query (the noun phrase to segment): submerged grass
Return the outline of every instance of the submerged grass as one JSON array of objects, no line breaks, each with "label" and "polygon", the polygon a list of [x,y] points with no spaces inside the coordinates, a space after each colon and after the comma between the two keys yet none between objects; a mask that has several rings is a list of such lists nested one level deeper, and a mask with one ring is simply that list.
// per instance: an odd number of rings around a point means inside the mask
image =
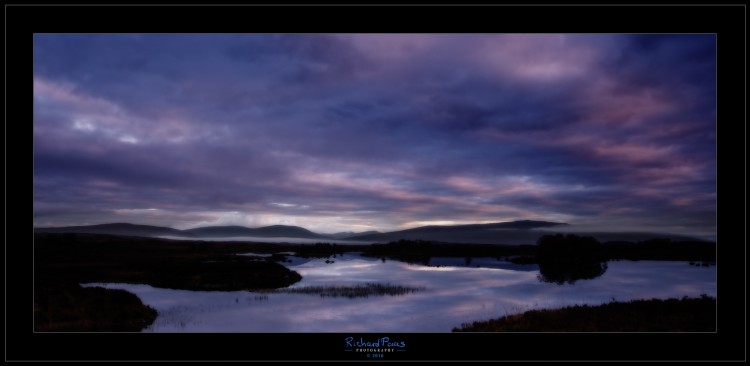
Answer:
[{"label": "submerged grass", "polygon": [[294,288],[287,288],[274,290],[269,292],[282,293],[289,293],[315,295],[322,297],[339,297],[356,298],[374,296],[393,296],[404,295],[418,292],[424,290],[424,288],[407,287],[398,285],[371,283],[367,283],[362,285],[348,286],[310,286]]},{"label": "submerged grass", "polygon": [[597,306],[581,305],[571,306],[557,309],[533,310],[492,320],[468,323],[452,330],[456,332],[712,332],[716,330],[716,298],[703,295],[698,298],[636,300],[627,302],[611,302]]}]

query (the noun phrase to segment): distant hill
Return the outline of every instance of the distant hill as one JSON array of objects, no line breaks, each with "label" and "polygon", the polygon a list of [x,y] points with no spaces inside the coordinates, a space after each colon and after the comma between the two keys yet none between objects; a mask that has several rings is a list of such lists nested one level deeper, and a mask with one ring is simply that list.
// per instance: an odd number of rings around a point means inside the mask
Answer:
[{"label": "distant hill", "polygon": [[384,233],[355,236],[346,238],[351,240],[376,241],[385,242],[403,239],[412,240],[421,240],[466,243],[509,244],[533,244],[545,232],[532,229],[560,226],[569,226],[565,223],[525,220],[497,223],[441,226],[432,225],[397,231]]},{"label": "distant hill", "polygon": [[183,232],[191,234],[196,237],[230,237],[251,236],[255,229],[248,228],[243,226],[210,226],[208,227],[202,227],[184,230]]},{"label": "distant hill", "polygon": [[204,227],[184,230],[184,232],[189,233],[197,237],[278,237],[303,238],[326,238],[325,236],[315,233],[301,227],[281,225],[275,225],[257,228],[251,228],[240,226],[218,226]]},{"label": "distant hill", "polygon": [[257,228],[251,228],[240,226],[214,226],[197,228],[186,230],[180,230],[171,228],[145,225],[138,225],[126,223],[99,224],[98,225],[42,228],[35,228],[35,232],[44,233],[77,233],[100,234],[149,237],[168,236],[191,238],[226,237],[283,237],[296,238],[323,239],[327,237],[297,226],[276,225]]},{"label": "distant hill", "polygon": [[643,241],[656,238],[666,238],[679,241],[698,239],[679,235],[638,232],[578,232],[565,223],[526,220],[496,223],[443,226],[425,226],[403,230],[383,233],[372,231],[358,233],[350,232],[343,232],[332,234],[319,234],[298,226],[277,225],[255,228],[240,226],[213,226],[182,230],[164,227],[118,223],[95,225],[46,228],[35,228],[35,232],[64,233],[81,233],[152,237],[164,236],[190,238],[221,238],[236,237],[322,239],[362,241],[385,243],[402,239],[457,243],[494,244],[535,244],[540,236],[555,233],[558,227],[562,233],[592,236],[601,242],[612,241]]},{"label": "distant hill", "polygon": [[415,239],[452,242],[505,244],[534,243],[541,233],[531,229],[568,225],[563,223],[524,220],[510,222],[446,226],[426,226],[385,233],[370,231],[357,233],[351,232],[344,232],[326,235],[315,233],[302,227],[282,225],[276,225],[257,228],[250,228],[242,226],[212,226],[181,230],[163,227],[123,223],[49,228],[36,228],[35,232],[72,233],[85,233],[151,237],[162,236],[193,238],[251,237],[269,238],[278,237],[316,239],[330,239],[385,242],[402,239]]},{"label": "distant hill", "polygon": [[367,231],[363,232],[340,232],[332,234],[323,234],[326,236],[332,238],[341,239],[345,239],[353,237],[360,236],[376,234],[380,234],[380,232],[376,231]]},{"label": "distant hill", "polygon": [[139,225],[127,223],[112,223],[106,224],[84,226],[56,227],[46,228],[35,228],[33,231],[43,233],[74,233],[103,234],[129,236],[141,236],[145,237],[162,236],[175,236],[192,237],[192,234],[179,230],[166,227],[162,227],[146,225]]},{"label": "distant hill", "polygon": [[595,238],[601,242],[617,242],[621,241],[626,242],[640,242],[655,239],[669,239],[673,241],[706,241],[701,239],[689,236],[672,234],[640,232],[567,232],[566,230],[565,234],[573,234],[585,236],[590,236]]},{"label": "distant hill", "polygon": [[455,232],[478,231],[505,229],[514,229],[525,230],[537,228],[542,228],[558,226],[569,226],[565,223],[527,220],[518,220],[520,221],[502,222],[498,223],[480,224],[453,225],[447,226],[440,226],[432,225],[397,231],[399,233],[409,232],[412,233],[417,232],[421,233],[442,232]]},{"label": "distant hill", "polygon": [[295,226],[277,225],[268,226],[255,229],[256,233],[256,236],[269,237],[284,237],[307,238],[324,238],[325,236],[315,233],[304,228]]}]

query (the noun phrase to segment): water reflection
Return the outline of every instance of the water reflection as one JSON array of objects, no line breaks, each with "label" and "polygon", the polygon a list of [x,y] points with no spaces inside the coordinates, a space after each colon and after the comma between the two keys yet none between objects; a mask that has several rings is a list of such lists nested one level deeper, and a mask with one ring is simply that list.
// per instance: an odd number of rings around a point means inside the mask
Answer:
[{"label": "water reflection", "polygon": [[291,287],[273,290],[269,290],[270,293],[295,293],[313,295],[317,295],[321,297],[344,297],[351,298],[377,296],[395,296],[404,295],[424,290],[420,288],[408,287],[397,285],[374,283],[368,283],[363,285],[347,286],[317,286]]},{"label": "water reflection", "polygon": [[433,257],[428,259],[424,265],[441,267],[446,266],[471,267],[476,268],[489,268],[504,269],[520,271],[535,271],[539,270],[539,266],[536,264],[518,264],[510,262],[502,258],[481,257],[477,258],[468,257],[464,258],[448,257]]},{"label": "water reflection", "polygon": [[585,260],[579,260],[575,261],[543,261],[539,263],[539,272],[538,279],[543,282],[555,283],[559,285],[568,284],[573,284],[579,280],[588,280],[596,278],[603,275],[607,270],[608,266],[606,262],[602,262],[594,260],[589,261]]},{"label": "water reflection", "polygon": [[325,258],[285,263],[289,268],[301,273],[303,279],[289,288],[320,286],[355,286],[370,283],[386,283],[425,290],[398,296],[354,297],[322,297],[299,293],[210,292],[158,289],[147,285],[107,284],[106,287],[124,289],[135,293],[147,304],[157,309],[160,315],[152,326],[145,330],[151,332],[447,332],[463,323],[494,318],[537,308],[554,307],[583,303],[598,304],[614,299],[623,301],[642,298],[660,298],[707,295],[716,296],[716,268],[690,266],[686,262],[630,261],[611,262],[601,276],[589,281],[567,282],[560,286],[538,281],[537,271],[473,266],[487,259],[473,259],[467,267],[464,258],[458,258],[464,265],[451,265],[447,263],[456,259],[438,259],[427,266],[347,254],[336,258],[333,263],[326,263]]}]

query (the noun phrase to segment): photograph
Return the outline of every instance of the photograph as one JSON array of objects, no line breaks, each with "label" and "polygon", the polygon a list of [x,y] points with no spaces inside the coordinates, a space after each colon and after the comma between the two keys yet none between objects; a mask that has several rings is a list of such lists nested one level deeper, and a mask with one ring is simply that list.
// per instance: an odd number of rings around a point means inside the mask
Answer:
[{"label": "photograph", "polygon": [[[243,341],[251,345],[245,359],[399,360],[503,358],[619,360],[619,355],[577,354],[573,346],[550,346],[543,356],[510,350],[525,342],[617,336],[644,340],[677,335],[714,338],[721,329],[719,314],[718,278],[728,279],[724,269],[737,266],[717,249],[717,130],[728,114],[718,113],[721,35],[715,32],[651,31],[431,31],[285,31],[283,27],[265,31],[155,31],[136,26],[127,31],[43,30],[27,35],[33,73],[33,152],[33,238],[24,237],[31,252],[23,315],[32,321],[27,336],[47,342],[79,336],[151,344],[138,350],[168,348],[163,356],[131,354],[125,360],[238,360],[237,355],[188,346]],[[77,355],[77,359],[120,360],[122,356],[103,354]],[[75,354],[69,346],[57,357],[52,347],[43,359],[66,359]],[[684,350],[685,361],[707,356],[705,350]],[[180,352],[164,345],[177,338],[189,340]],[[507,345],[493,351],[487,342]]]}]

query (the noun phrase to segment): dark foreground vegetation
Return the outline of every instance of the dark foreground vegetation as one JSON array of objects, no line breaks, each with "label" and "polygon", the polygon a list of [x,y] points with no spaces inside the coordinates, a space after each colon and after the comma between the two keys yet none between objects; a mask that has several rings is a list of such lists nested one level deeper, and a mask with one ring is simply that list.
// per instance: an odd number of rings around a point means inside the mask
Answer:
[{"label": "dark foreground vegetation", "polygon": [[154,309],[143,304],[137,296],[124,290],[105,289],[100,287],[82,287],[77,284],[65,283],[54,284],[48,282],[35,286],[34,297],[34,331],[86,332],[107,331],[139,332],[155,320],[157,313]]},{"label": "dark foreground vegetation", "polygon": [[138,283],[164,288],[209,291],[224,291],[266,289],[285,287],[300,280],[301,276],[280,264],[266,261],[256,261],[251,258],[234,255],[245,250],[242,244],[219,244],[144,238],[79,234],[36,234],[35,239],[35,279],[39,282],[87,283],[100,282]]},{"label": "dark foreground vegetation", "polygon": [[144,238],[81,234],[36,234],[34,246],[35,264],[35,287],[34,298],[35,330],[40,331],[140,331],[154,321],[157,312],[143,304],[135,295],[123,291],[98,288],[83,288],[78,284],[109,282],[143,284],[166,288],[209,291],[256,290],[285,287],[300,280],[301,276],[280,264],[267,261],[255,261],[251,258],[233,255],[244,250],[243,245],[186,242]]},{"label": "dark foreground vegetation", "polygon": [[507,316],[493,320],[464,324],[459,328],[454,328],[453,332],[714,332],[716,328],[716,299],[704,295],[699,298],[637,300],[628,302],[612,302],[597,306],[579,305],[557,309],[528,311],[521,314]]}]

